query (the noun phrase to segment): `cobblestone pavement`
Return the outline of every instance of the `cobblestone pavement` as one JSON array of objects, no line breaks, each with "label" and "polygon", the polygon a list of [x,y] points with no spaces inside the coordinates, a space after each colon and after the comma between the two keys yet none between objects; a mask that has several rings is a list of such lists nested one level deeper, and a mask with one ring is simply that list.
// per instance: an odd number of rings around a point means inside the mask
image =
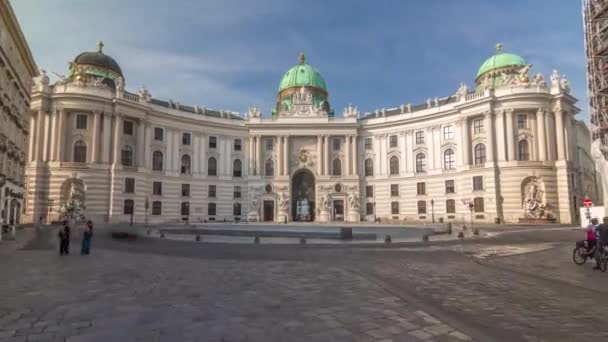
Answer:
[{"label": "cobblestone pavement", "polygon": [[[428,247],[410,248],[365,248],[326,246],[219,245],[190,242],[145,239],[134,242],[117,242],[96,234],[92,256],[71,255],[62,259],[44,237],[39,237],[17,252],[0,249],[0,267],[3,276],[0,285],[0,341],[378,341],[458,341],[471,339],[481,341],[584,341],[608,339],[608,318],[605,314],[608,273],[593,272],[590,265],[576,266],[571,261],[571,245],[581,232],[541,232],[510,234],[472,243],[460,252],[453,243],[429,252]],[[480,259],[470,256],[475,247],[541,243],[556,244],[556,248],[521,255]]]}]

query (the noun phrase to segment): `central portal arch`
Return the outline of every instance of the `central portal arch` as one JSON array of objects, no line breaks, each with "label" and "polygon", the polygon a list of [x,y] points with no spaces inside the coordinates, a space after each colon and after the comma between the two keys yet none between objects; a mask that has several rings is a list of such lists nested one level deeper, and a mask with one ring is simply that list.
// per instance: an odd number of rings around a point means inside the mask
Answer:
[{"label": "central portal arch", "polygon": [[292,177],[291,192],[292,214],[292,221],[309,222],[314,221],[315,215],[315,178],[312,172],[307,169],[300,169]]}]

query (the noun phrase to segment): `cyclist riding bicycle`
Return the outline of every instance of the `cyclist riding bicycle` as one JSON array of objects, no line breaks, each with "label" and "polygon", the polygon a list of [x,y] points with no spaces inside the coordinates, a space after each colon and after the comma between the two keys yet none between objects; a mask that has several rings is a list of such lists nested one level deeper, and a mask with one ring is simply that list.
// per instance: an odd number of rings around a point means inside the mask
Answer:
[{"label": "cyclist riding bicycle", "polygon": [[596,265],[593,270],[599,270],[601,262],[601,256],[603,252],[604,246],[608,246],[608,217],[603,217],[603,223],[597,226],[595,230],[597,239],[596,244],[597,244],[596,253]]},{"label": "cyclist riding bicycle", "polygon": [[598,224],[598,220],[597,218],[593,218],[590,223],[586,228],[587,253],[590,253],[596,245],[596,235],[595,230]]}]

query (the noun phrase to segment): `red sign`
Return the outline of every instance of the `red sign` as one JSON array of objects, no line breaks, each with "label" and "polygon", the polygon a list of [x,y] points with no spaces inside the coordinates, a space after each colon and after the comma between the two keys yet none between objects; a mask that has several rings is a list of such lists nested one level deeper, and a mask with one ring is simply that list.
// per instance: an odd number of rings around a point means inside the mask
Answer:
[{"label": "red sign", "polygon": [[593,204],[592,200],[588,198],[585,198],[583,202],[583,205],[588,208],[592,206]]}]

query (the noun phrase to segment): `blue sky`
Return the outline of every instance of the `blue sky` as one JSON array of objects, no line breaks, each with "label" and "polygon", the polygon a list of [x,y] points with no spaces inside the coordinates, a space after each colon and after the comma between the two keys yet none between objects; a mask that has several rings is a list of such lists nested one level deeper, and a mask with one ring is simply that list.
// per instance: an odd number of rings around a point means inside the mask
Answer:
[{"label": "blue sky", "polygon": [[351,102],[364,112],[380,108],[398,107],[401,103],[422,103],[426,98],[453,94],[461,81],[472,87],[478,67],[493,53],[495,44],[501,41],[505,51],[519,54],[534,66],[533,72],[542,72],[546,79],[554,67],[569,78],[582,111],[579,118],[587,118],[584,51],[580,0],[485,0],[368,1],[290,0],[265,0],[247,1],[227,0],[191,1],[179,0],[51,0],[10,0],[39,67],[65,75],[70,60],[80,52],[96,49],[96,42],[101,39],[105,42],[104,52],[114,57],[122,67],[128,90],[135,91],[144,83],[155,98],[176,100],[181,103],[244,112],[250,105],[258,104],[266,115],[275,101],[278,83],[284,72],[297,62],[299,51],[305,52],[308,63],[318,68],[326,80],[330,94],[330,101],[338,113]]}]

